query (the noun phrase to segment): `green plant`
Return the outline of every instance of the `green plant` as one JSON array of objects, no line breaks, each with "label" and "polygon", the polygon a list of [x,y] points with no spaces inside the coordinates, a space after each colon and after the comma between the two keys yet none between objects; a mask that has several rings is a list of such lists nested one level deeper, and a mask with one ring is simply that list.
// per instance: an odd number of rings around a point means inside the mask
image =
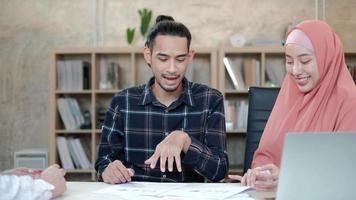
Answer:
[{"label": "green plant", "polygon": [[127,38],[128,45],[129,44],[131,44],[134,38],[135,30],[135,28],[127,28],[126,32]]},{"label": "green plant", "polygon": [[145,35],[148,30],[152,15],[152,10],[148,10],[147,8],[142,8],[144,9],[138,10],[138,11],[140,15],[141,19],[140,31],[141,31],[142,36],[146,36]]}]

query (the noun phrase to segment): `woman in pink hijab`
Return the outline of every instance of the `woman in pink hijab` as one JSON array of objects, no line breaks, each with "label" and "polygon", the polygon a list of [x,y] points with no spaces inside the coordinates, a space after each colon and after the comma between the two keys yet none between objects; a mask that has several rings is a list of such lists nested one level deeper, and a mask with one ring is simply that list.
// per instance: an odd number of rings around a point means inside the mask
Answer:
[{"label": "woman in pink hijab", "polygon": [[290,31],[287,37],[285,46],[286,64],[286,68],[287,74],[282,84],[281,89],[270,117],[268,121],[260,142],[259,146],[254,155],[252,166],[243,177],[239,176],[230,176],[230,178],[240,180],[242,185],[248,185],[260,189],[269,189],[276,188],[278,183],[279,171],[284,140],[287,132],[320,131],[356,131],[356,86],[346,66],[342,44],[339,38],[329,25],[322,21],[314,20],[308,20],[299,24]]}]

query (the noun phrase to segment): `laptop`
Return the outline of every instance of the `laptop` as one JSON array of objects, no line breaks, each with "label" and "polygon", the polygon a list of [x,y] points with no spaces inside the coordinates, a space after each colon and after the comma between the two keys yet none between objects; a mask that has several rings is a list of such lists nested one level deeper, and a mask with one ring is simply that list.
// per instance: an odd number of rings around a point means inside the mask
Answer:
[{"label": "laptop", "polygon": [[305,200],[309,199],[316,200],[326,200],[330,199],[335,200],[352,199],[356,199],[356,133],[339,132],[335,133],[319,132],[321,133],[289,133],[286,138],[283,152],[278,186],[277,191],[277,200]]}]

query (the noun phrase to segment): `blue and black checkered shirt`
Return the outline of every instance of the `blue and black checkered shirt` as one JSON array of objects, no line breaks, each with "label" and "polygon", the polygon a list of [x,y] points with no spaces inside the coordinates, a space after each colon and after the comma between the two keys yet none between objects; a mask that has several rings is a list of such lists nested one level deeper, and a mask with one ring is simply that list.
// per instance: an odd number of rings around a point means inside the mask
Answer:
[{"label": "blue and black checkered shirt", "polygon": [[[160,103],[155,97],[151,89],[155,78],[151,78],[147,84],[123,90],[113,97],[110,107],[108,109],[102,131],[101,141],[99,145],[98,158],[95,165],[97,171],[98,179],[102,181],[101,174],[108,164],[116,160],[120,160],[127,167],[133,168],[136,174],[132,178],[133,181],[178,182],[200,182],[204,181],[204,177],[213,181],[217,181],[223,179],[227,173],[228,165],[228,159],[226,151],[225,119],[224,115],[223,98],[220,92],[204,85],[190,82],[186,79],[183,79],[183,91],[179,98],[168,107]],[[182,172],[178,172],[174,166],[174,172],[161,172],[159,166],[159,160],[155,169],[151,169],[149,165],[145,165],[144,161],[152,156],[157,145],[169,134],[176,130],[181,130],[189,134],[192,142],[186,154],[182,153],[181,157],[182,161]]]}]

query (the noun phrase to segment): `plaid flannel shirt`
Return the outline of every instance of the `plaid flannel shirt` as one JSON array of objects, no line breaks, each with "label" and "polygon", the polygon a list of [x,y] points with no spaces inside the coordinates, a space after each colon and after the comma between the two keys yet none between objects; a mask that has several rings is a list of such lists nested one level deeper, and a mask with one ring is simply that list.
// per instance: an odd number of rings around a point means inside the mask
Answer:
[{"label": "plaid flannel shirt", "polygon": [[[123,90],[113,97],[110,107],[108,109],[102,131],[101,141],[99,145],[98,157],[95,165],[98,180],[102,181],[101,175],[109,163],[119,159],[126,167],[135,169],[135,175],[131,178],[134,181],[175,182],[203,182],[205,177],[213,181],[217,181],[223,179],[227,173],[228,165],[228,160],[226,149],[225,120],[223,102],[223,97],[220,92],[204,85],[190,82],[186,79],[183,79],[183,92],[177,100],[167,107],[159,102],[155,97],[150,87],[154,82],[154,78],[151,78],[147,84]],[[169,134],[175,130],[181,130],[187,133],[191,138],[191,144],[186,154],[182,152],[181,156],[182,164],[182,172],[178,172],[175,166],[173,172],[161,172],[159,166],[159,160],[153,170],[149,166],[144,164],[144,161],[152,156],[157,145]]]}]

